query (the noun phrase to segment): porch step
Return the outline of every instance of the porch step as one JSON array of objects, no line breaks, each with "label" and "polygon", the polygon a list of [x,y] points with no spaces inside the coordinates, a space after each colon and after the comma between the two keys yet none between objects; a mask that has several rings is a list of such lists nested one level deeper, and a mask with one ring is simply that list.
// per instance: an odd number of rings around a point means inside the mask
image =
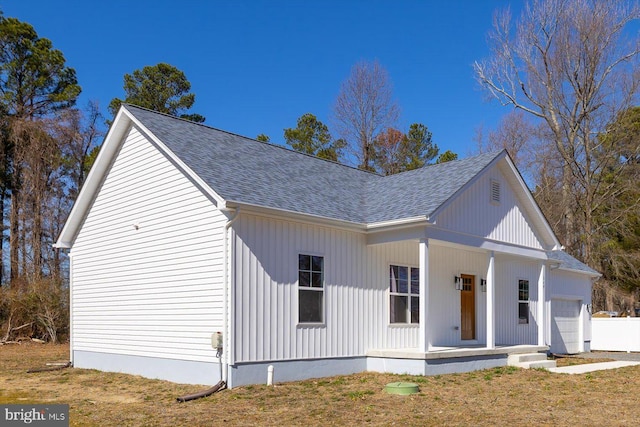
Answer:
[{"label": "porch step", "polygon": [[542,353],[529,353],[525,354],[512,354],[508,356],[508,365],[511,366],[518,367],[526,369],[536,368],[540,368],[547,369],[556,367],[556,362],[552,360],[547,360],[546,354]]}]

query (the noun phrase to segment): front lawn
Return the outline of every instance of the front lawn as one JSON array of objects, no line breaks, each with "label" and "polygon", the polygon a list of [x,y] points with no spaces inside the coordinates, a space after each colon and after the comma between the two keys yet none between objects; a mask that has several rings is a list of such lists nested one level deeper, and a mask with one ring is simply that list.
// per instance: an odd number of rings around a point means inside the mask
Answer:
[{"label": "front lawn", "polygon": [[[247,386],[221,392],[207,398],[185,403],[176,403],[176,397],[208,387],[177,384],[127,375],[77,369],[27,374],[26,370],[53,361],[68,359],[68,346],[40,345],[30,344],[0,346],[0,403],[69,403],[71,425],[135,426],[142,425],[166,426],[233,425],[429,425],[636,425],[640,413],[634,391],[640,389],[640,366],[576,375],[555,374],[540,370],[522,370],[514,368],[498,368],[470,373],[424,377],[403,376],[369,373],[266,386]],[[388,395],[382,391],[385,384],[398,381],[417,382],[421,393],[409,396]]]}]

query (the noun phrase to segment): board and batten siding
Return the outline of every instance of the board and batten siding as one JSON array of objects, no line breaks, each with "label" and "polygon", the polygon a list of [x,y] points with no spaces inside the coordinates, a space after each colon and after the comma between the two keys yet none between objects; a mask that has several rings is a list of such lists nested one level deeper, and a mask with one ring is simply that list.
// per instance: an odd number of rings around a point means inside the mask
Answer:
[{"label": "board and batten siding", "polygon": [[71,250],[73,261],[73,285],[71,297],[73,301],[73,350],[189,360],[215,362],[215,352],[211,347],[210,334],[222,330],[223,318],[223,235],[226,218],[200,190],[142,134],[135,127],[130,130],[89,211]]},{"label": "board and batten siding", "polygon": [[435,241],[429,248],[430,283],[429,281],[430,296],[429,331],[431,344],[435,346],[449,346],[472,345],[471,341],[461,340],[461,298],[460,291],[455,289],[454,277],[462,274],[475,276],[476,341],[480,343],[486,342],[486,293],[481,292],[480,279],[485,278],[488,265],[488,255],[480,251],[470,251],[444,246],[438,246]]},{"label": "board and batten siding", "polygon": [[[447,346],[461,346],[486,343],[486,292],[482,292],[480,281],[487,278],[489,254],[481,251],[442,246],[434,241],[430,246],[430,284],[430,304],[429,323],[431,344],[436,347]],[[539,264],[520,257],[496,255],[495,266],[496,323],[495,328],[496,344],[537,344],[537,287],[540,270]],[[462,340],[460,331],[461,323],[461,293],[454,288],[453,277],[463,275],[475,276],[476,339],[472,340]],[[529,324],[518,324],[518,279],[528,279],[530,284],[529,307]]]},{"label": "board and batten siding", "polygon": [[[235,331],[232,361],[239,362],[361,356],[371,349],[418,348],[418,324],[389,324],[389,264],[418,266],[418,241],[405,241],[367,246],[365,236],[360,233],[242,213],[234,224],[234,294],[233,327]],[[462,249],[433,241],[429,250],[429,285],[430,293],[429,322],[430,338],[433,346],[460,346],[486,343],[486,293],[481,291],[480,280],[486,277],[489,259],[488,252]],[[539,265],[523,258],[496,256],[496,337],[499,344],[535,344],[537,339],[536,306]],[[317,324],[298,324],[298,253],[324,256],[324,323]],[[476,339],[472,341],[460,340],[460,292],[454,289],[453,277],[462,274],[474,275],[476,282]],[[518,278],[530,280],[530,323],[524,326],[518,323]]]},{"label": "board and batten siding", "polygon": [[[388,294],[390,264],[418,266],[418,241],[411,241],[367,246],[364,234],[331,228],[252,215],[242,213],[234,224],[234,248],[235,254],[233,327],[235,331],[233,359],[238,362],[355,356],[363,356],[369,348],[417,348],[418,325],[389,326]],[[298,324],[298,254],[320,255],[324,257],[324,321],[322,325]]]},{"label": "board and batten siding", "polygon": [[[496,275],[496,344],[520,344],[537,345],[538,319],[538,282],[541,271],[541,263],[507,255],[497,255],[495,267]],[[529,280],[529,324],[519,324],[519,280]]]},{"label": "board and batten siding", "polygon": [[[497,241],[509,243],[526,247],[539,249],[543,248],[541,239],[536,233],[519,199],[498,167],[495,166],[484,174],[439,214],[436,220],[437,226],[445,229],[474,235]],[[491,189],[492,181],[499,183],[500,189],[500,203],[491,202]]]}]

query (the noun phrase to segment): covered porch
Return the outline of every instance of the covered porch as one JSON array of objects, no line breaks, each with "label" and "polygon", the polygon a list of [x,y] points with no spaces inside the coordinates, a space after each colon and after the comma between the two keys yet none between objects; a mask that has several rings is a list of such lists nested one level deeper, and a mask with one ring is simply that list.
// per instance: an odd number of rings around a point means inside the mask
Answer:
[{"label": "covered porch", "polygon": [[[385,245],[410,244],[412,256],[405,264],[411,264],[408,275],[418,276],[417,285],[410,276],[405,300],[410,307],[405,323],[394,321],[394,313],[404,302],[398,304],[394,299],[398,294],[400,299],[404,290],[401,280],[394,277],[399,270],[395,260],[390,261],[390,285],[386,297],[389,308],[387,324],[387,347],[368,350],[367,357],[378,358],[432,361],[444,359],[483,358],[505,358],[510,354],[548,351],[548,324],[549,310],[545,289],[549,267],[545,251],[452,232],[444,232],[433,227],[418,227],[405,230],[399,243],[399,232],[370,235],[368,243],[372,245]],[[394,289],[394,280],[399,283]],[[418,234],[418,238],[409,238]]]},{"label": "covered porch", "polygon": [[[461,317],[461,341],[474,341],[478,335],[478,315],[473,308],[477,305],[477,293],[484,293],[485,311],[484,315],[485,335],[484,349],[489,350],[496,350],[497,322],[510,322],[503,316],[499,316],[496,298],[498,290],[503,292],[510,287],[509,291],[517,295],[512,304],[518,308],[518,318],[513,319],[512,327],[517,328],[526,321],[527,326],[530,320],[535,320],[537,336],[536,341],[525,344],[545,347],[545,310],[546,256],[544,252],[511,248],[504,248],[505,245],[488,244],[488,249],[466,248],[458,248],[462,250],[472,250],[482,253],[486,258],[486,271],[465,273],[462,271],[452,277],[451,284],[461,295],[460,311]],[[430,270],[438,267],[430,265],[430,243],[433,239],[423,238],[418,243],[419,250],[420,288],[420,305],[419,309],[420,317],[419,341],[418,350],[425,353],[449,351],[433,338],[430,326],[434,323],[430,317],[430,298],[437,298],[438,293],[431,291],[433,275]],[[525,264],[537,263],[537,274],[533,277],[524,272],[515,274],[516,280],[505,277],[498,277],[496,266],[496,252],[506,254],[503,263],[508,263],[508,259],[522,258]],[[460,245],[440,240],[438,244],[456,249]],[[465,304],[465,297],[472,299],[470,304]],[[529,313],[532,305],[536,313]],[[510,327],[502,323],[501,328]],[[506,345],[515,345],[513,341]],[[461,343],[465,348],[467,343]]]}]

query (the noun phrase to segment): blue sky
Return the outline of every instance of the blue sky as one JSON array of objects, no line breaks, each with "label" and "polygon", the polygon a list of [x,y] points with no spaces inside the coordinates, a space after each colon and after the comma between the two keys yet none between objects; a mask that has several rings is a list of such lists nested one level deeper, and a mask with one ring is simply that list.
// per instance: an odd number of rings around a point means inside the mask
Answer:
[{"label": "blue sky", "polygon": [[197,98],[192,112],[206,116],[208,125],[250,137],[264,132],[276,143],[283,143],[283,128],[294,127],[298,117],[309,111],[331,127],[332,109],[342,81],[348,77],[352,65],[361,60],[378,60],[389,72],[401,113],[399,128],[405,132],[411,123],[419,122],[428,126],[442,151],[450,149],[465,157],[476,147],[473,138],[478,127],[492,129],[509,109],[487,99],[474,80],[472,63],[488,55],[486,37],[495,10],[509,5],[517,13],[522,3],[516,0],[388,1],[210,1],[118,0],[102,1],[0,0],[0,7],[6,17],[15,17],[33,25],[40,36],[52,40],[54,47],[63,52],[69,66],[75,68],[83,91],[78,105],[83,106],[90,100],[97,100],[105,115],[111,98],[123,96],[123,75],[144,66],[167,62],[184,71]]}]

